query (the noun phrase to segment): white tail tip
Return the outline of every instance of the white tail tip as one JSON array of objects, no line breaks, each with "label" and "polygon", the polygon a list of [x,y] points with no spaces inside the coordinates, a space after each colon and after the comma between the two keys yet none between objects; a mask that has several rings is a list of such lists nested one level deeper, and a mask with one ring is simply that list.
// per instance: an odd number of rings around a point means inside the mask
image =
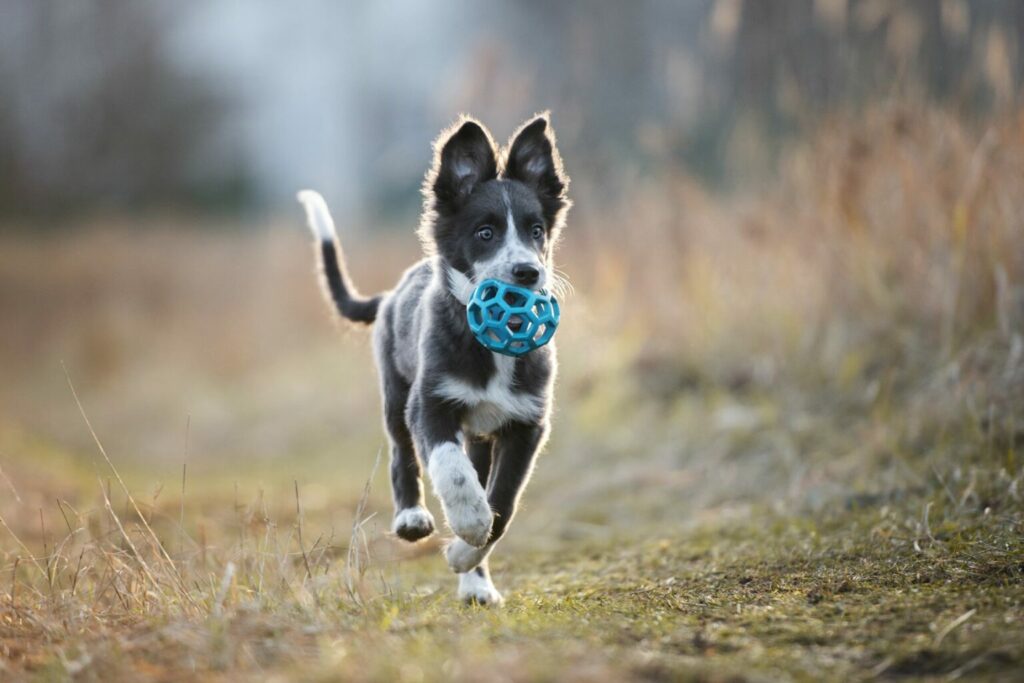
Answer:
[{"label": "white tail tip", "polygon": [[324,199],[319,193],[313,190],[306,189],[298,192],[297,197],[298,201],[303,204],[306,212],[307,222],[314,235],[321,241],[333,241],[336,235],[334,223]]}]

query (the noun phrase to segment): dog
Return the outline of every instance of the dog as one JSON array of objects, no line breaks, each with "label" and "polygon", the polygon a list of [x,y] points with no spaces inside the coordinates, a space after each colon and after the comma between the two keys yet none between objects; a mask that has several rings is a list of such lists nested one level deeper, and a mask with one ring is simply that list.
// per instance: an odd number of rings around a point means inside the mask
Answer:
[{"label": "dog", "polygon": [[553,342],[518,358],[490,352],[474,338],[467,321],[466,306],[477,284],[490,277],[535,290],[548,289],[558,292],[564,283],[553,268],[553,256],[571,204],[567,196],[568,182],[547,112],[528,120],[513,135],[505,148],[499,148],[488,130],[479,121],[463,116],[435,140],[433,162],[423,184],[423,211],[418,233],[426,255],[404,273],[394,290],[368,298],[359,294],[349,279],[332,219],[322,196],[308,189],[298,194],[318,243],[325,291],[343,318],[373,327],[373,349],[379,373],[385,427],[390,445],[390,472],[395,512],[391,531],[400,538],[413,543],[434,533],[436,523],[425,505],[421,469],[425,467],[454,539],[445,549],[447,564],[459,575],[458,597],[469,604],[498,605],[504,600],[493,584],[488,566],[489,555],[508,528],[537,457],[548,439],[557,362]]}]

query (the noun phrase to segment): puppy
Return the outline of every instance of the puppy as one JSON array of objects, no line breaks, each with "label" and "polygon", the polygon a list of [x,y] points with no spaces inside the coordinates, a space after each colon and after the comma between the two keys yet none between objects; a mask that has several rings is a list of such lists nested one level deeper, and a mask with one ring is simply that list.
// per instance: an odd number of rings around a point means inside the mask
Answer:
[{"label": "puppy", "polygon": [[553,252],[570,206],[565,175],[547,113],[526,122],[501,151],[483,124],[465,116],[435,141],[433,164],[423,184],[424,208],[419,233],[426,256],[406,271],[394,291],[362,298],[348,279],[332,219],[321,195],[308,190],[298,193],[318,242],[326,291],[343,317],[364,324],[374,323],[373,348],[379,371],[385,427],[390,441],[390,471],[395,511],[392,532],[411,543],[434,533],[435,521],[424,504],[422,469],[425,465],[450,530],[457,536],[444,552],[449,565],[459,576],[459,597],[468,603],[501,604],[502,597],[492,584],[487,558],[507,529],[538,454],[547,439],[556,369],[556,346],[552,343],[517,358],[493,353],[477,342],[467,324],[466,305],[477,283],[492,278],[538,290],[561,285],[552,265]]}]

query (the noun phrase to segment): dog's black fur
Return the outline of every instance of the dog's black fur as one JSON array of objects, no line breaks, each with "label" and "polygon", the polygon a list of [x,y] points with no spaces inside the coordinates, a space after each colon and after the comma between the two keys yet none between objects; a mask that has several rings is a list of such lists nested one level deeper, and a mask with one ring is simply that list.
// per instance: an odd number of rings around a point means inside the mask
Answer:
[{"label": "dog's black fur", "polygon": [[491,583],[485,559],[512,519],[519,497],[548,434],[552,387],[557,367],[553,343],[518,358],[495,355],[476,341],[466,321],[466,301],[475,284],[489,276],[538,289],[557,284],[551,257],[570,204],[566,196],[568,183],[546,113],[529,121],[514,134],[503,156],[482,124],[465,116],[437,139],[433,165],[424,182],[424,212],[419,231],[427,256],[407,271],[393,291],[369,298],[360,297],[347,278],[330,219],[318,194],[300,194],[319,237],[326,286],[342,316],[362,324],[375,322],[374,345],[383,395],[385,425],[391,442],[391,478],[396,512],[394,533],[413,542],[434,532],[433,519],[424,507],[421,462],[427,466],[451,527],[459,538],[447,549],[449,564],[460,573],[460,595],[470,602],[497,602],[502,599]]}]

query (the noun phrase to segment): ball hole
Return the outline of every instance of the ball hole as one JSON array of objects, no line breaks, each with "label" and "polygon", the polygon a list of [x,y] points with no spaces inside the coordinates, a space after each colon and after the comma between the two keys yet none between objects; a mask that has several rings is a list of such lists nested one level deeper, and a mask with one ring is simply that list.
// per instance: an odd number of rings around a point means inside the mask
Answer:
[{"label": "ball hole", "polygon": [[520,293],[507,290],[504,296],[504,301],[511,306],[523,306],[526,302],[526,297]]}]

